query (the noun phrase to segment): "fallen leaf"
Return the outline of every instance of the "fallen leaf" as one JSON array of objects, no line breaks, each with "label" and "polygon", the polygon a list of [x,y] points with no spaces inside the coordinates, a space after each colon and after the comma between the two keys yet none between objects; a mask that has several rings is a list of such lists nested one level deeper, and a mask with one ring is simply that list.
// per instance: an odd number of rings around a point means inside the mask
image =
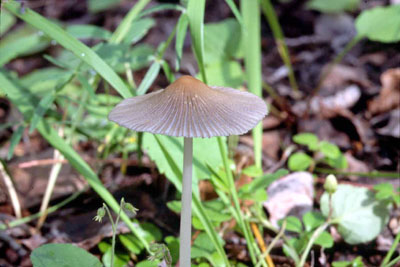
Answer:
[{"label": "fallen leaf", "polygon": [[368,109],[372,114],[381,113],[392,109],[400,106],[400,67],[395,69],[390,69],[384,72],[381,76],[381,80],[382,88],[378,97],[374,98],[368,105]]}]

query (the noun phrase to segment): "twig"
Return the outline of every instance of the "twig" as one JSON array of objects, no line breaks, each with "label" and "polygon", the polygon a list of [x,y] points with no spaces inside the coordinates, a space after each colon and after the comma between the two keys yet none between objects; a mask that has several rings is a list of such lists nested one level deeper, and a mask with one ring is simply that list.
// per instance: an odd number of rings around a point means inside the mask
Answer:
[{"label": "twig", "polygon": [[5,167],[5,163],[4,162],[0,160],[0,172],[2,175],[9,194],[14,211],[15,214],[18,219],[22,217],[21,208],[19,200],[13,183],[11,178],[7,172]]}]

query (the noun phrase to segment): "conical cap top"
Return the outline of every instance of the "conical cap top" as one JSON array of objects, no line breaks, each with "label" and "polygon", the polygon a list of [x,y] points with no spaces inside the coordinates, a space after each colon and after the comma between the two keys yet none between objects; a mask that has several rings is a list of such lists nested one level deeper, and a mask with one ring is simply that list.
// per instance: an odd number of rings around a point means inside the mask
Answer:
[{"label": "conical cap top", "polygon": [[198,80],[190,76],[183,76],[167,87],[166,89],[140,96],[125,99],[112,110],[109,115],[109,119],[125,127],[136,131],[173,136],[196,137],[205,137],[238,135],[246,133],[256,125],[267,113],[267,108],[265,102],[260,98],[250,93],[223,87],[210,87]]}]

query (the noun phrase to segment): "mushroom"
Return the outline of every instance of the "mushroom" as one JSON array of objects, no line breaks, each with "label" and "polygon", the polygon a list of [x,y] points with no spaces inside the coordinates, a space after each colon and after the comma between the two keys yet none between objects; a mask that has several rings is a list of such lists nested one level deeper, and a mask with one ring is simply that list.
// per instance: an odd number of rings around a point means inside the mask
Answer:
[{"label": "mushroom", "polygon": [[182,203],[180,227],[180,266],[190,266],[191,223],[192,181],[193,137],[207,138],[218,136],[241,135],[253,128],[267,113],[266,103],[256,95],[230,88],[208,86],[202,82],[190,76],[182,76],[165,89],[143,95],[125,99],[116,106],[109,114],[109,119],[129,129],[140,132],[147,132],[179,137],[184,137],[184,153],[182,187]]}]

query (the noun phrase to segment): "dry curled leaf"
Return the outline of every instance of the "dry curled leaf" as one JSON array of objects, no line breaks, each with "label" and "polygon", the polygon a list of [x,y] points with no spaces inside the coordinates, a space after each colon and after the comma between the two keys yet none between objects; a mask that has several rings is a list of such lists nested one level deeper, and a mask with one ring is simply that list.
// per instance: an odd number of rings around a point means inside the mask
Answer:
[{"label": "dry curled leaf", "polygon": [[395,69],[390,69],[384,72],[381,76],[382,89],[378,97],[374,98],[369,104],[368,107],[369,111],[373,114],[380,113],[387,111],[400,106],[400,67]]}]

